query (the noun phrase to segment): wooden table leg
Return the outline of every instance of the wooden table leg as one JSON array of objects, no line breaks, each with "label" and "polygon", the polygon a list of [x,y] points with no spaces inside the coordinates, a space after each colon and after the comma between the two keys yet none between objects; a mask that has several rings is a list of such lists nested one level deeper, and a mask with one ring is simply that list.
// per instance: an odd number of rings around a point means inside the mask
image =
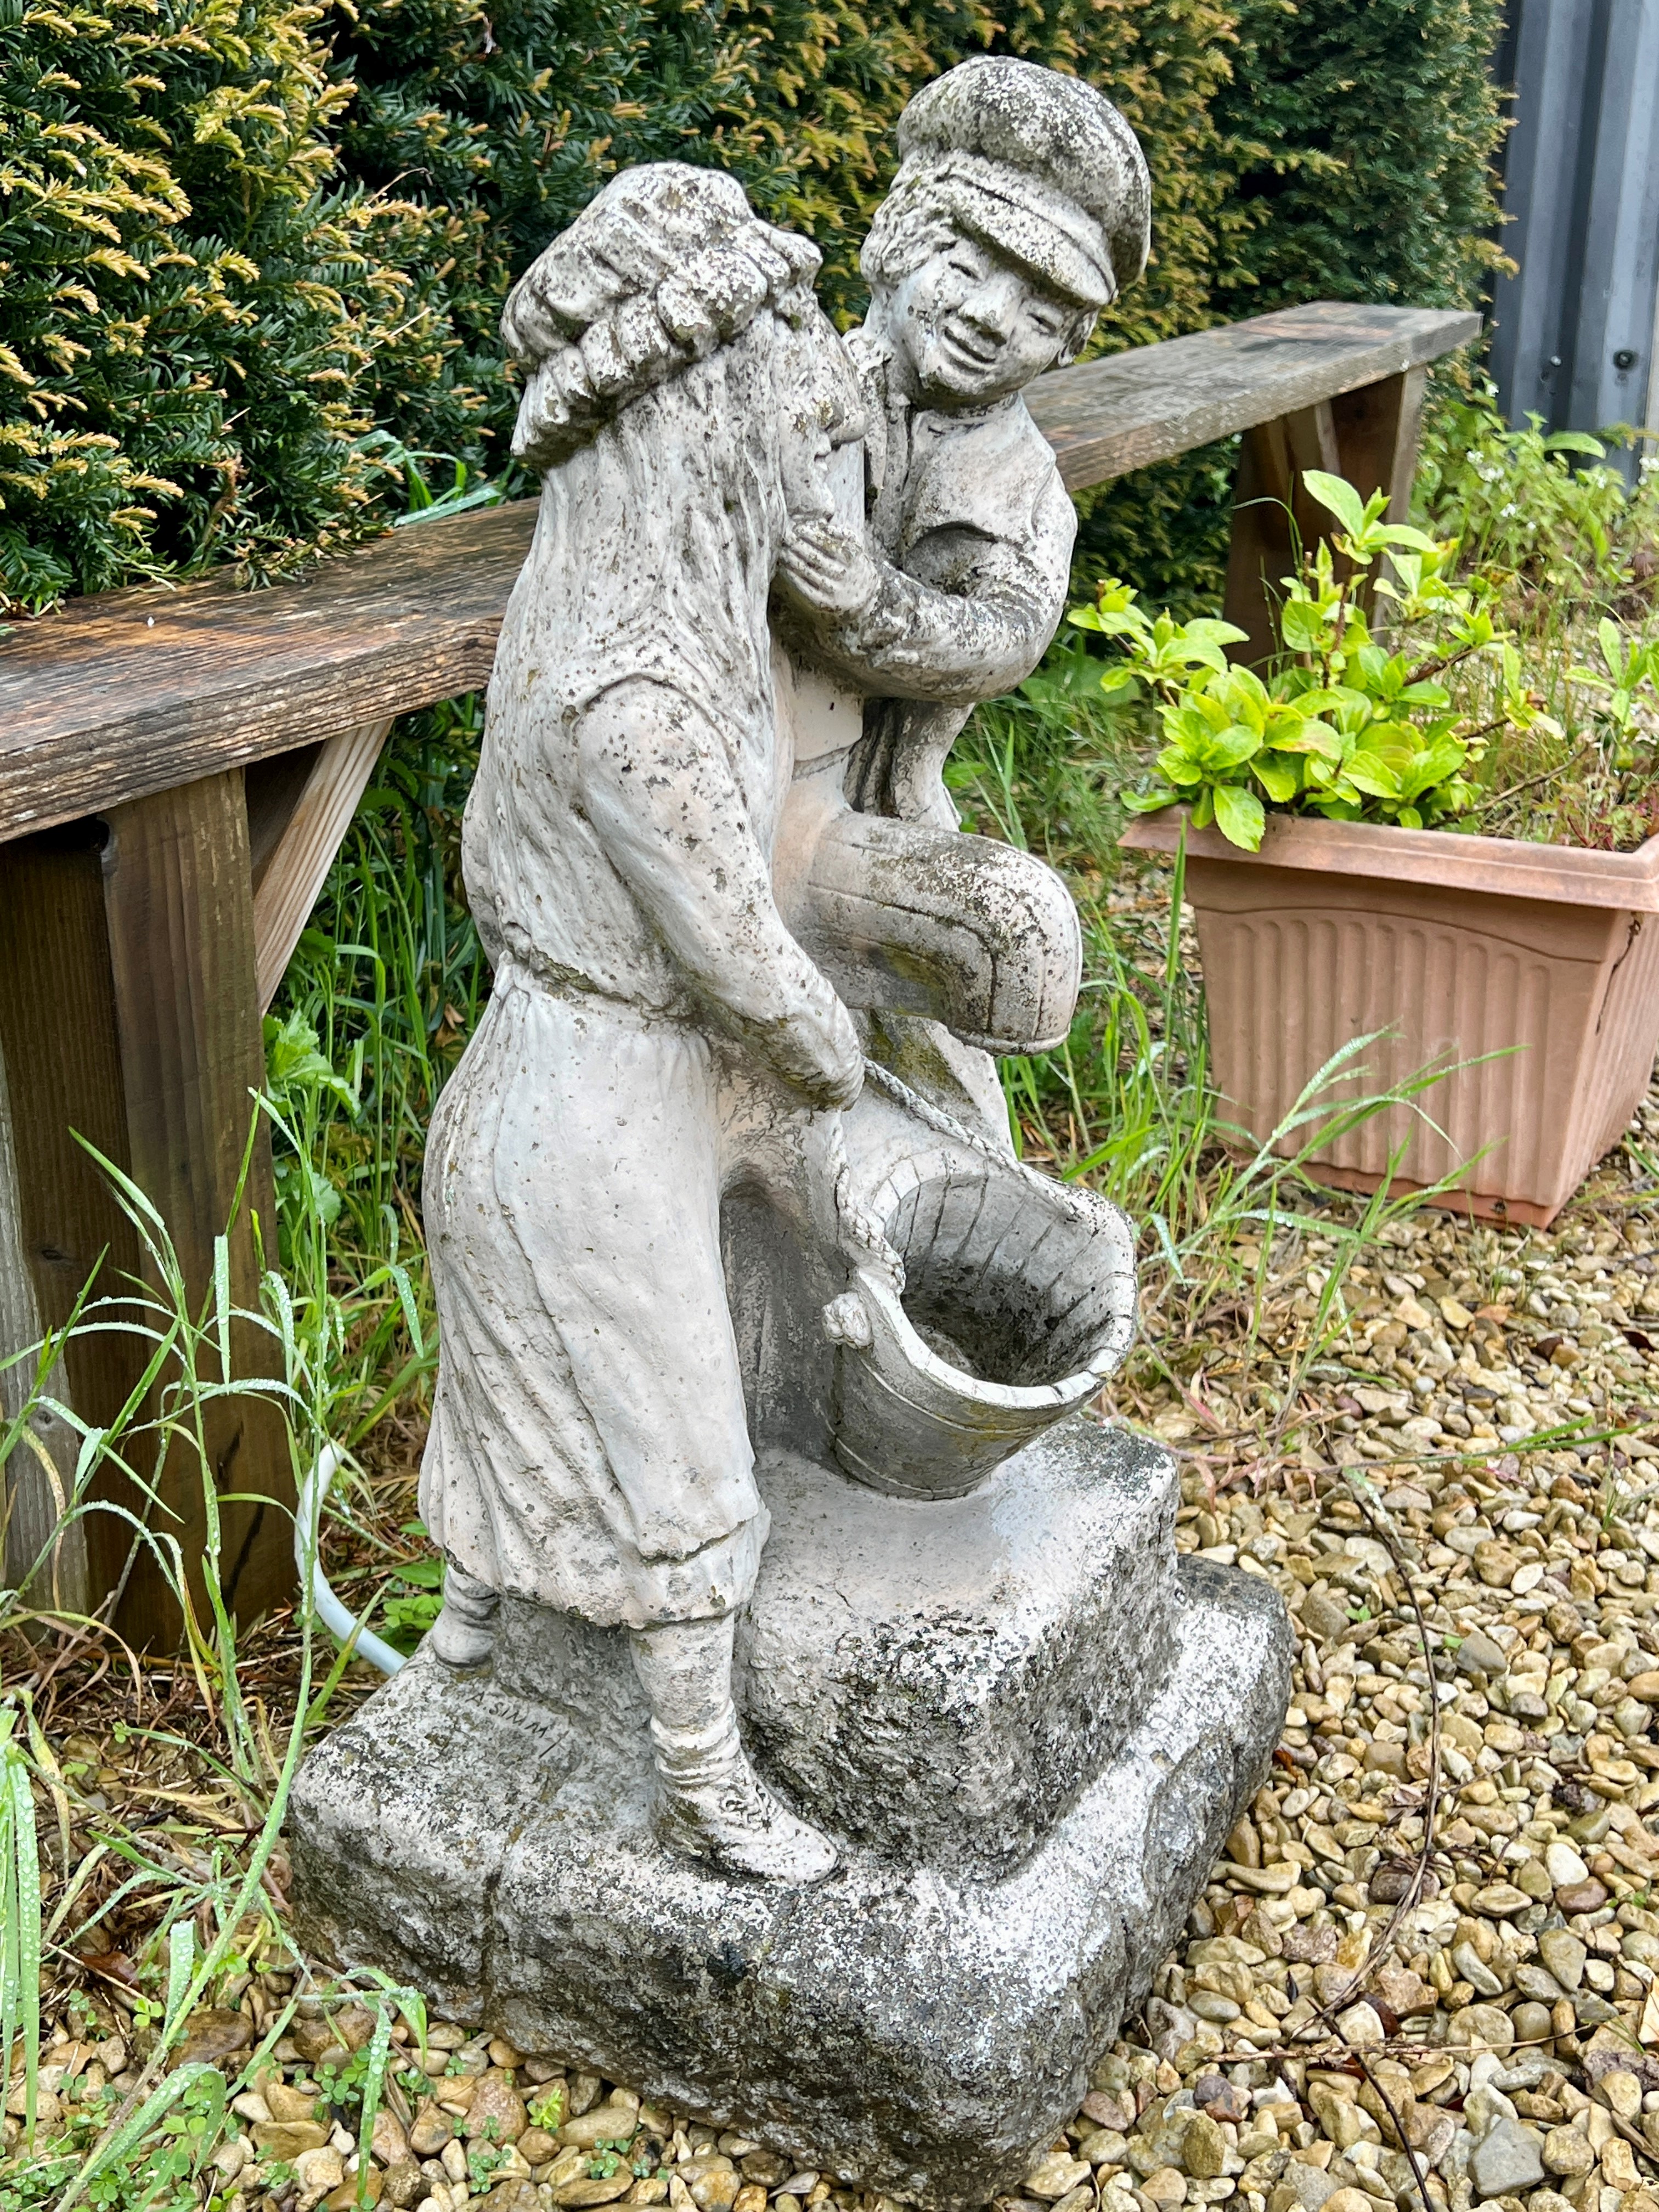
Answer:
[{"label": "wooden table leg", "polygon": [[[215,1240],[229,1222],[263,1072],[246,820],[240,770],[113,808],[103,823],[0,847],[0,1046],[9,1075],[24,1245],[44,1319],[58,1322],[106,1247],[100,1290],[118,1295],[123,1272],[157,1283],[132,1231],[72,1134],[78,1128],[131,1176],[166,1220],[192,1308],[198,1311],[213,1283]],[[284,1424],[269,1403],[243,1395],[212,1406],[206,1422],[206,1453],[222,1498],[221,1587],[244,1621],[291,1584],[291,1476]],[[143,1370],[143,1346],[118,1334],[71,1346],[67,1361],[76,1412],[94,1422],[112,1419]],[[274,1259],[276,1221],[268,1137],[262,1123],[254,1141],[245,1204],[229,1246],[232,1303],[257,1303],[252,1212]],[[154,1519],[180,1543],[199,1604],[207,1516],[197,1458],[175,1447],[157,1481],[168,1512]],[[116,1619],[133,1641],[176,1640],[180,1616],[164,1578],[146,1552],[133,1567]],[[110,1588],[125,1557],[129,1534],[114,1515],[97,1514],[88,1521],[88,1576],[95,1595]],[[233,1366],[244,1375],[270,1371],[269,1339],[240,1328],[233,1343]]]},{"label": "wooden table leg", "polygon": [[1427,370],[1419,367],[1249,430],[1243,434],[1237,479],[1224,613],[1249,635],[1232,657],[1249,665],[1261,662],[1274,649],[1273,611],[1282,578],[1291,572],[1297,538],[1307,548],[1334,528],[1333,517],[1306,494],[1303,472],[1315,467],[1343,476],[1366,497],[1380,488],[1390,490],[1388,520],[1402,523],[1408,516],[1419,437]]},{"label": "wooden table leg", "polygon": [[1331,404],[1341,471],[1365,498],[1381,488],[1390,491],[1387,520],[1403,524],[1408,520],[1420,435],[1428,369],[1418,367],[1338,398]]},{"label": "wooden table leg", "polygon": [[[94,1278],[97,1295],[118,1297],[140,1263],[137,1239],[74,1133],[125,1167],[127,1146],[101,875],[102,824],[82,823],[0,845],[0,1054],[6,1064],[17,1200],[16,1231],[33,1295],[13,1300],[4,1351],[17,1351],[40,1329],[64,1327],[84,1285]],[[79,1334],[65,1350],[70,1402],[86,1423],[106,1427],[117,1419],[143,1371],[138,1346],[122,1333],[100,1330]],[[88,1609],[113,1588],[128,1550],[130,1532],[108,1514],[94,1511],[85,1519],[86,1577],[82,1595]]]},{"label": "wooden table leg", "polygon": [[[82,1615],[89,1608],[86,1520],[64,1518],[72,1492],[80,1439],[71,1424],[36,1401],[21,1438],[0,1472],[3,1485],[3,1540],[0,1547],[0,1571],[9,1589],[27,1589],[27,1606]],[[23,1243],[16,1156],[5,1069],[0,1062],[0,1360],[39,1345],[46,1333]],[[0,1425],[7,1426],[26,1411],[37,1383],[38,1360],[27,1358],[0,1372]],[[59,1358],[46,1376],[46,1395],[62,1404],[71,1401],[66,1374]]]}]

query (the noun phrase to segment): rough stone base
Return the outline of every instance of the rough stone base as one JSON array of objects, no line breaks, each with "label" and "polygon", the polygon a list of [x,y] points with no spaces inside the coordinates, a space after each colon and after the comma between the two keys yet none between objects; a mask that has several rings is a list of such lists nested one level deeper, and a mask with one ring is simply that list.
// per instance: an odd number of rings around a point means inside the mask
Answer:
[{"label": "rough stone base", "polygon": [[1183,1561],[1169,1613],[1170,1662],[1132,1730],[1012,1875],[990,1883],[848,1846],[836,1875],[803,1893],[723,1876],[665,1850],[654,1841],[645,1735],[615,1636],[568,1621],[539,1634],[538,1666],[558,1662],[566,1694],[558,1707],[525,1693],[523,1668],[458,1677],[423,1654],[324,1743],[302,1770],[291,1807],[296,1899],[308,1938],[347,1962],[379,1966],[420,1987],[459,2019],[498,2029],[522,2048],[552,2050],[842,2176],[951,2212],[1016,2185],[1030,2155],[1070,2117],[1125,2010],[1139,2002],[1272,1751],[1288,1695],[1289,1632],[1280,1600],[1268,1586],[1205,1562]]}]

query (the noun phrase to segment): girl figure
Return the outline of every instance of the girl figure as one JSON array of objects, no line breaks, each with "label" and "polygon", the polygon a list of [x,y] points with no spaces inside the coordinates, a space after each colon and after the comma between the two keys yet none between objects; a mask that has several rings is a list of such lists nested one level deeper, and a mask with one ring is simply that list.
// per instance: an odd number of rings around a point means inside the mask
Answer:
[{"label": "girl figure", "polygon": [[[789,775],[774,727],[767,596],[792,531],[829,515],[829,426],[854,401],[851,375],[809,289],[817,250],[757,221],[732,179],[667,163],[621,174],[520,282],[503,319],[508,345],[532,368],[514,449],[545,471],[536,536],[507,611],[490,682],[483,760],[464,823],[465,880],[495,978],[489,1007],[432,1121],[424,1194],[442,1349],[420,1510],[449,1559],[446,1604],[429,1640],[452,1666],[487,1660],[500,1592],[627,1629],[650,1721],[665,1839],[731,1869],[799,1885],[820,1880],[836,1863],[831,1842],[777,1802],[753,1772],[740,1741],[731,1685],[734,1613],[751,1592],[765,1533],[721,1265],[719,1205],[738,1126],[763,1083],[783,1119],[835,1129],[863,1078],[859,1039],[836,992],[785,929],[772,899],[769,849]],[[839,1217],[831,1194],[829,1234],[867,1264],[867,1230]]]}]

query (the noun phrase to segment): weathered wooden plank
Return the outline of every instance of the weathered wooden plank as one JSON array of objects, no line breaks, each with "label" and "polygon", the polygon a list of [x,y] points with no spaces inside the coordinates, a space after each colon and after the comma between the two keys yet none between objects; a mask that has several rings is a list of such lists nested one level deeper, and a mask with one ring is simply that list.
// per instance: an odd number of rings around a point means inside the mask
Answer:
[{"label": "weathered wooden plank", "polygon": [[[1386,519],[1394,523],[1408,523],[1419,452],[1428,370],[1419,366],[1345,396],[1334,403],[1334,418],[1343,472],[1365,495],[1386,486],[1391,494]],[[1387,637],[1395,605],[1387,594],[1376,594],[1375,574],[1365,583],[1363,596],[1376,637]]]},{"label": "weathered wooden plank", "polygon": [[[242,773],[240,769],[108,810],[102,875],[124,1093],[129,1172],[167,1224],[192,1313],[212,1290],[216,1239],[228,1225],[264,1072],[255,970],[253,906]],[[223,1594],[246,1621],[290,1584],[292,1474],[283,1423],[270,1402],[244,1395],[210,1403],[203,1419],[204,1452],[219,1496]],[[249,1213],[257,1213],[268,1250],[274,1247],[276,1217],[268,1129],[262,1119],[255,1133],[245,1201],[229,1243],[230,1299],[245,1309],[257,1304],[258,1269]],[[169,1514],[156,1522],[177,1538],[196,1588],[208,1533],[203,1468],[194,1450],[175,1445],[156,1483]],[[148,1555],[136,1567],[117,1619],[134,1642],[172,1640],[179,1632],[178,1607]],[[273,1371],[270,1339],[240,1324],[231,1335],[234,1371],[246,1377]],[[219,1380],[216,1352],[204,1349],[203,1379]]]},{"label": "weathered wooden plank", "polygon": [[1419,442],[1428,370],[1419,366],[1342,397],[1334,404],[1334,420],[1344,473],[1364,495],[1386,486],[1391,490],[1388,520],[1397,524],[1407,522]]},{"label": "weathered wooden plank", "polygon": [[[81,823],[0,846],[0,1054],[5,1061],[16,1191],[15,1232],[33,1297],[16,1300],[8,1349],[68,1322],[82,1286],[92,1281],[95,1297],[122,1297],[140,1263],[137,1239],[77,1134],[123,1170],[129,1165],[125,1117],[102,885],[102,825]],[[106,1427],[116,1419],[142,1376],[144,1358],[137,1337],[101,1327],[79,1334],[67,1346],[68,1401],[88,1424]],[[132,1530],[111,1513],[93,1510],[83,1521],[86,1595],[92,1604],[115,1587],[129,1549]],[[95,1497],[120,1496],[130,1509],[143,1502],[113,1474],[94,1484]]]},{"label": "weathered wooden plank", "polygon": [[1478,337],[1482,322],[1476,313],[1322,302],[1288,309],[1054,373],[1039,380],[1027,398],[1032,414],[1058,453],[1068,487],[1078,490],[1424,365]]},{"label": "weathered wooden plank", "polygon": [[[84,599],[0,642],[0,842],[250,763],[457,695],[486,681],[505,605],[530,543],[536,503],[526,501],[405,528],[271,592],[239,594],[220,582]],[[1222,435],[1318,405],[1424,364],[1479,334],[1475,314],[1323,303],[1278,313],[1055,373],[1034,386],[1030,401],[1073,489],[1085,488]]]},{"label": "weathered wooden plank", "polygon": [[288,829],[326,742],[320,740],[248,764],[244,772],[252,881],[257,907],[261,883]]},{"label": "weathered wooden plank", "polygon": [[[255,876],[253,904],[258,997],[261,1013],[270,1006],[391,729],[391,721],[386,720],[339,733],[319,747],[276,842]],[[251,830],[255,811],[250,799]]]},{"label": "weathered wooden plank", "polygon": [[527,501],[400,531],[319,568],[300,584],[247,594],[216,581],[171,592],[122,592],[77,602],[0,644],[0,841],[201,778],[471,690],[486,682],[505,605],[529,545],[536,502]]}]

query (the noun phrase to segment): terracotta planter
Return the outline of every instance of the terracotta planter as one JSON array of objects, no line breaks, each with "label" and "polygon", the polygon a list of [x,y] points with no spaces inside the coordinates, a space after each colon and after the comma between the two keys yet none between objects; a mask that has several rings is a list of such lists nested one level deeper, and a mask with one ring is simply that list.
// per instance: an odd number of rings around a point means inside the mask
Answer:
[{"label": "terracotta planter", "polygon": [[[1340,1188],[1374,1190],[1388,1173],[1389,1152],[1411,1139],[1395,1189],[1420,1188],[1470,1160],[1459,1202],[1482,1217],[1545,1225],[1622,1133],[1649,1083],[1659,1035],[1659,837],[1627,856],[1435,831],[1272,817],[1259,854],[1240,852],[1212,830],[1187,831],[1187,894],[1196,916],[1209,1013],[1213,1072],[1231,1118],[1262,1140],[1288,1115],[1303,1088],[1345,1042],[1389,1030],[1364,1056],[1368,1073],[1332,1085],[1332,1101],[1374,1092],[1437,1060],[1474,1061],[1421,1095],[1420,1104],[1444,1136],[1405,1109],[1370,1119],[1315,1156],[1321,1177]],[[1133,821],[1120,842],[1134,849],[1174,853],[1183,818],[1174,810]]]}]

